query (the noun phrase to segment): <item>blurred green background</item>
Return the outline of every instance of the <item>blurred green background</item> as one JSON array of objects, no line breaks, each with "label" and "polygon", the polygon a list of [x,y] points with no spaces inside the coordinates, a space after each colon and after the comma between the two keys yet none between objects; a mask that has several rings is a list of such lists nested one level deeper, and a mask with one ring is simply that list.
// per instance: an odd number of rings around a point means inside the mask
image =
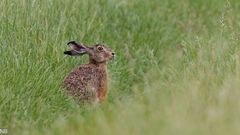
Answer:
[{"label": "blurred green background", "polygon": [[[209,134],[213,135],[240,134],[240,86],[240,2],[236,0],[124,0],[39,0],[0,0],[0,7],[0,128],[8,128],[8,133],[12,135],[81,135],[95,134],[112,135],[144,135],[149,134],[196,135]],[[65,57],[62,52],[67,49],[66,43],[71,40],[76,40],[86,44],[105,43],[116,52],[117,56],[114,61],[109,62],[109,94],[108,99],[104,104],[79,106],[71,97],[67,97],[60,85],[71,69],[87,62],[87,56],[81,57]]]}]

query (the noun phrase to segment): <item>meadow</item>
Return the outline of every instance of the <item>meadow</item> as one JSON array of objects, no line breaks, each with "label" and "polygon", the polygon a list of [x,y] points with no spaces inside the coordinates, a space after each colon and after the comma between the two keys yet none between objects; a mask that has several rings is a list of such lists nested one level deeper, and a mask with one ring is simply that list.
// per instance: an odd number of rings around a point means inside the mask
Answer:
[{"label": "meadow", "polygon": [[[238,0],[138,0],[38,0],[0,0],[0,7],[0,128],[7,128],[9,135],[87,135],[156,135],[160,134],[175,135],[204,135],[208,134],[215,135],[236,135],[240,134],[240,99],[240,4]],[[65,56],[63,52],[68,49],[66,43],[71,40],[76,40],[86,44],[104,43],[114,50],[117,56],[114,60],[109,62],[109,87],[108,100],[102,104],[88,105],[80,105],[74,101],[72,97],[67,96],[61,86],[64,77],[75,67],[87,62],[88,56],[76,57]]]}]

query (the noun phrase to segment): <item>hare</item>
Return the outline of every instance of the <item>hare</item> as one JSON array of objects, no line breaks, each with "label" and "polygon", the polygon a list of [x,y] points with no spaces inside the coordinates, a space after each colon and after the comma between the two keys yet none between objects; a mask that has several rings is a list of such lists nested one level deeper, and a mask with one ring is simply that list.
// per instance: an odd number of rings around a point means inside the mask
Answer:
[{"label": "hare", "polygon": [[65,77],[63,84],[68,93],[74,97],[76,99],[81,102],[101,102],[105,100],[106,99],[107,91],[107,79],[108,75],[107,68],[107,61],[111,60],[114,58],[115,54],[111,49],[106,47],[106,46],[101,44],[97,44],[93,46],[88,46],[78,43],[75,41],[70,41],[68,44],[71,49],[70,51],[65,51],[64,54],[74,56],[81,56],[85,54],[89,54],[89,60],[88,64],[84,64],[72,70],[72,71],[69,75]]}]

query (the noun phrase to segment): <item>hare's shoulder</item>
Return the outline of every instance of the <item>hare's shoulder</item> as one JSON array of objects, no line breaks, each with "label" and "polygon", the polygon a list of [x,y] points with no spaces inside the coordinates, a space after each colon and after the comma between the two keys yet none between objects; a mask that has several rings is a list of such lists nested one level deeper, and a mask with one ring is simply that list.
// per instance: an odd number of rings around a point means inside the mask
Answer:
[{"label": "hare's shoulder", "polygon": [[[75,90],[78,85],[80,89],[81,88],[85,87],[92,78],[92,75],[91,75],[93,71],[92,70],[89,66],[81,65],[83,66],[80,66],[74,69],[65,77],[64,82],[65,86],[69,87],[73,87],[73,85]],[[72,89],[74,88],[69,88]]]},{"label": "hare's shoulder", "polygon": [[73,70],[71,73],[79,75],[87,75],[92,74],[95,70],[96,69],[89,65],[82,65],[74,69]]},{"label": "hare's shoulder", "polygon": [[85,83],[89,83],[89,81],[93,81],[94,82],[99,81],[99,79],[103,79],[105,78],[105,74],[104,70],[101,69],[101,68],[94,66],[86,64],[87,65],[82,65],[72,70],[69,74],[65,79],[65,83],[78,83],[80,82],[84,84]]},{"label": "hare's shoulder", "polygon": [[105,69],[101,67],[91,64],[84,64],[86,65],[82,65],[74,69],[72,72],[79,74],[88,74],[89,75],[94,74],[98,74],[106,71],[105,70]]},{"label": "hare's shoulder", "polygon": [[68,76],[69,79],[69,77],[72,78],[81,78],[85,80],[86,79],[95,78],[97,76],[99,76],[97,75],[103,71],[97,67],[94,67],[96,66],[85,64],[87,65],[82,65],[72,70]]}]

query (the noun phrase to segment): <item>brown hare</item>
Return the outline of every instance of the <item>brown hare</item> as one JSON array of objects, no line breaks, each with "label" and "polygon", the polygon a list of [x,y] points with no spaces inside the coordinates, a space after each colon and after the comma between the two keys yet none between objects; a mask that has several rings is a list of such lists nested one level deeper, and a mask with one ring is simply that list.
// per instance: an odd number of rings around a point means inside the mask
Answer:
[{"label": "brown hare", "polygon": [[93,46],[88,46],[78,43],[74,41],[72,41],[68,43],[68,44],[71,49],[70,51],[66,51],[63,53],[68,55],[75,56],[80,56],[86,54],[90,55],[89,56],[89,63],[87,64],[80,65],[80,66],[72,70],[72,72],[64,79],[64,83],[63,84],[68,93],[73,96],[73,97],[79,101],[84,103],[87,102],[102,102],[106,98],[107,90],[107,79],[108,75],[107,68],[107,61],[108,61],[114,58],[115,54],[111,49],[106,47],[106,46],[101,44],[97,44]]}]

